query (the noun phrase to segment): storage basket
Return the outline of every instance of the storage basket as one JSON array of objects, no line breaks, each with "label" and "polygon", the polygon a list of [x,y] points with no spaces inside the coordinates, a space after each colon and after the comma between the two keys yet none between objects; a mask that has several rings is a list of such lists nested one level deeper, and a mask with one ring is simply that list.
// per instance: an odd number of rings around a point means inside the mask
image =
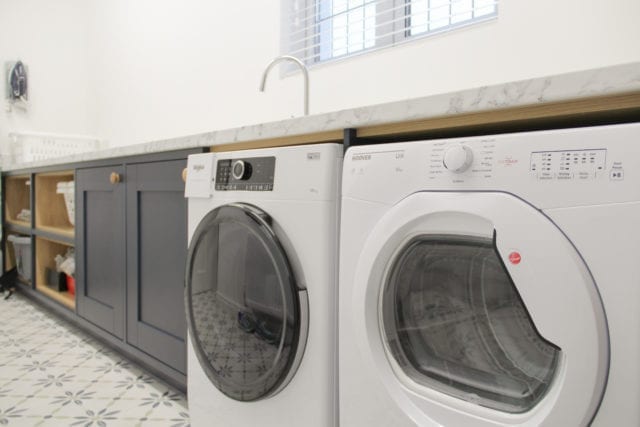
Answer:
[{"label": "storage basket", "polygon": [[12,160],[16,163],[22,163],[46,160],[87,152],[96,151],[105,148],[105,143],[97,138],[69,135],[42,134],[36,133],[10,133],[10,147]]},{"label": "storage basket", "polygon": [[19,276],[27,282],[31,281],[32,268],[31,245],[31,238],[13,235],[9,235],[7,238],[13,245],[17,269]]},{"label": "storage basket", "polygon": [[57,184],[56,193],[63,195],[67,211],[69,221],[73,226],[75,223],[75,201],[74,197],[75,193],[75,181],[68,181],[66,182],[58,182]]}]

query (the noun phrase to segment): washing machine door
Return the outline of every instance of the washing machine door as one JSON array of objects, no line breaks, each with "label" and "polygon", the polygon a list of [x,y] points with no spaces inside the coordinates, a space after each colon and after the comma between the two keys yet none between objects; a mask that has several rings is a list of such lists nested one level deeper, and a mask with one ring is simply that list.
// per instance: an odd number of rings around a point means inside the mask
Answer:
[{"label": "washing machine door", "polygon": [[189,331],[194,350],[203,369],[214,385],[224,394],[239,401],[254,401],[273,395],[283,388],[293,375],[302,355],[307,327],[307,299],[305,290],[298,289],[288,258],[273,229],[270,217],[258,208],[245,204],[229,204],[217,208],[205,216],[194,232],[188,254],[186,277],[186,306]]},{"label": "washing machine door", "polygon": [[353,297],[355,330],[364,329],[359,345],[362,354],[367,354],[396,406],[419,425],[475,426],[480,425],[587,425],[596,412],[604,391],[608,369],[608,336],[604,311],[595,283],[576,249],[558,227],[542,213],[514,196],[502,193],[434,193],[415,193],[398,204],[376,225],[367,242],[357,266]]}]

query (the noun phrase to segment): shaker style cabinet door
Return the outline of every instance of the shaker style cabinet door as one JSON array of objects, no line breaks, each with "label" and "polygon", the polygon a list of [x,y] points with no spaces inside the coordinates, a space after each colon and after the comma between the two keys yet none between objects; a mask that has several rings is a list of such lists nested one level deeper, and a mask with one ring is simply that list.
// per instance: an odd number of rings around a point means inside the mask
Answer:
[{"label": "shaker style cabinet door", "polygon": [[185,264],[187,252],[187,202],[184,196],[184,182],[181,174],[186,165],[186,159],[178,160],[132,164],[126,166],[127,186],[126,221],[127,229],[127,342],[131,345],[186,375],[186,320],[183,301]]},{"label": "shaker style cabinet door", "polygon": [[76,226],[77,252],[76,256],[77,290],[77,310],[79,315],[100,328],[119,338],[124,338],[125,324],[125,250],[124,222],[125,178],[123,167],[118,165],[110,167],[100,167],[77,170],[76,181],[77,222]]}]

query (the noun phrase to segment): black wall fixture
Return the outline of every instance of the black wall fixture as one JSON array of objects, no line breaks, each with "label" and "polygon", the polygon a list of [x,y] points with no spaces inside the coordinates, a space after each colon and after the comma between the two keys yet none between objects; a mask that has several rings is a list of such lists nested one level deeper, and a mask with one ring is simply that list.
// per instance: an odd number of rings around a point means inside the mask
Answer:
[{"label": "black wall fixture", "polygon": [[20,61],[18,61],[10,67],[8,79],[9,89],[9,99],[14,101],[17,100],[21,100],[26,101],[28,98],[28,89],[27,70],[25,65]]}]

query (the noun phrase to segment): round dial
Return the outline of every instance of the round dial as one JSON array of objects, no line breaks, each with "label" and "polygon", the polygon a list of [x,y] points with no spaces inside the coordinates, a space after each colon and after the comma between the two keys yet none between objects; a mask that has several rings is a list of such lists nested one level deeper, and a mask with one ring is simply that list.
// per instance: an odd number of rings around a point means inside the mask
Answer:
[{"label": "round dial", "polygon": [[445,168],[455,173],[460,173],[466,171],[471,166],[473,159],[473,152],[467,145],[455,145],[448,148],[444,154],[443,161]]},{"label": "round dial", "polygon": [[252,169],[250,163],[246,162],[242,160],[237,160],[233,163],[232,170],[232,174],[234,179],[239,180],[248,180],[251,175]]}]

